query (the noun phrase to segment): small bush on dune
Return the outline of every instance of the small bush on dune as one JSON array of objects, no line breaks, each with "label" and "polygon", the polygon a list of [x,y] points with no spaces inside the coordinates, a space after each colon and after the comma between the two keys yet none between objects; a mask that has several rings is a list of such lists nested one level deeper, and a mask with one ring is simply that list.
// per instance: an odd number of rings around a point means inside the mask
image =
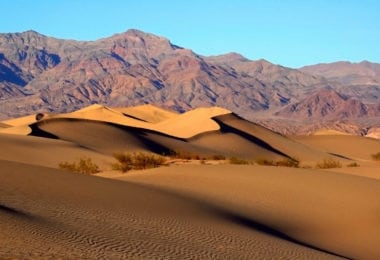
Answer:
[{"label": "small bush on dune", "polygon": [[354,162],[347,164],[347,167],[359,167],[360,166],[357,162]]},{"label": "small bush on dune", "polygon": [[145,169],[158,167],[165,164],[166,160],[165,157],[155,154],[151,153],[139,152],[137,153],[116,153],[115,152],[114,157],[117,161],[118,162],[112,165],[112,169],[117,170],[124,172],[126,172],[132,169]]},{"label": "small bush on dune", "polygon": [[266,166],[275,166],[276,164],[274,160],[263,158],[259,158],[254,161],[259,165]]},{"label": "small bush on dune", "polygon": [[210,156],[206,159],[213,160],[224,160],[227,158],[223,155],[219,154],[215,154]]},{"label": "small bush on dune", "polygon": [[373,154],[370,156],[374,159],[372,160],[380,161],[380,152],[379,152],[375,154]]},{"label": "small bush on dune", "polygon": [[92,162],[91,158],[87,158],[83,157],[85,158],[80,158],[78,162],[63,162],[59,163],[59,168],[73,172],[85,174],[94,174],[99,172],[100,171],[98,165]]},{"label": "small bush on dune", "polygon": [[274,166],[289,167],[293,167],[298,168],[299,166],[299,161],[295,159],[291,158],[286,158],[276,161],[269,159],[263,158],[260,158],[255,160],[255,161],[258,165],[269,166]]},{"label": "small bush on dune", "polygon": [[316,164],[316,168],[321,169],[340,168],[342,167],[342,164],[338,161],[332,158],[327,158],[323,160],[323,161]]},{"label": "small bush on dune", "polygon": [[284,159],[277,161],[276,162],[276,166],[288,167],[292,167],[297,168],[299,167],[299,161],[293,158],[284,158]]},{"label": "small bush on dune", "polygon": [[249,164],[249,162],[248,161],[241,158],[236,157],[233,157],[229,158],[230,165],[231,164],[237,164],[242,165]]},{"label": "small bush on dune", "polygon": [[179,159],[190,160],[200,160],[205,158],[201,158],[201,156],[197,154],[192,153],[187,151],[174,151],[171,157]]},{"label": "small bush on dune", "polygon": [[170,156],[170,157],[178,159],[191,160],[225,160],[226,158],[225,156],[220,154],[216,154],[210,155],[206,157],[205,156],[201,156],[198,154],[193,153],[186,151],[174,151]]}]

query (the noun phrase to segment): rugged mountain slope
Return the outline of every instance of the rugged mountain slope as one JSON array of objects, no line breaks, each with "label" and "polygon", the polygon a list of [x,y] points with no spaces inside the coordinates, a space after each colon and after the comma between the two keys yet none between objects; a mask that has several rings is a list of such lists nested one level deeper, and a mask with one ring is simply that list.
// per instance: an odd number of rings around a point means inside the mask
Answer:
[{"label": "rugged mountain slope", "polygon": [[[263,119],[282,117],[302,120],[308,117],[309,106],[315,112],[328,106],[326,97],[317,104],[309,98],[320,95],[326,89],[337,91],[335,98],[343,93],[346,99],[337,100],[337,108],[327,114],[313,113],[312,118],[320,120],[338,118],[351,119],[377,116],[377,105],[380,98],[380,86],[376,83],[379,77],[367,71],[377,68],[377,64],[371,64],[359,72],[363,84],[365,78],[374,83],[363,88],[362,85],[347,85],[347,77],[342,74],[327,75],[322,68],[305,68],[298,70],[272,64],[264,60],[251,61],[236,53],[209,57],[200,56],[188,49],[178,47],[165,38],[135,30],[130,31],[95,41],[84,42],[51,38],[32,31],[21,33],[0,34],[0,118],[14,117],[43,111],[66,112],[75,110],[94,103],[122,107],[150,103],[181,112],[201,106],[222,106],[250,120]],[[277,124],[271,124],[272,129],[279,130]],[[360,107],[365,107],[366,111],[362,113]],[[346,71],[356,71],[354,67]]]},{"label": "rugged mountain slope", "polygon": [[327,64],[320,64],[304,67],[300,69],[303,72],[318,76],[324,77],[330,81],[335,81],[341,83],[336,89],[340,92],[370,103],[379,104],[380,102],[380,64],[364,61],[359,63],[342,62],[338,62]]},{"label": "rugged mountain slope", "polygon": [[323,89],[316,92],[299,102],[287,106],[275,114],[279,116],[286,116],[293,115],[303,119],[310,118],[319,120],[323,119],[327,120],[336,119],[352,118],[373,117],[380,117],[380,104],[375,105],[373,104],[365,104],[356,99],[347,97],[340,94],[334,90]]},{"label": "rugged mountain slope", "polygon": [[308,66],[303,67],[299,70],[310,74],[322,76],[328,79],[338,81],[346,85],[380,85],[380,64],[372,63],[367,61],[363,61],[359,63],[343,62],[338,62],[326,64],[319,64]]},{"label": "rugged mountain slope", "polygon": [[312,91],[316,86],[322,87],[326,84],[326,80],[294,70],[272,64],[263,60],[251,61],[236,54],[232,54],[215,57],[201,57],[190,50],[181,48],[170,43],[167,39],[135,30],[130,30],[125,33],[115,35],[111,37],[92,42],[81,42],[53,39],[31,31],[15,34],[4,34],[0,36],[0,51],[2,59],[1,103],[2,117],[29,113],[37,110],[66,111],[76,109],[92,103],[102,103],[114,106],[122,106],[146,103],[155,103],[181,111],[200,106],[222,105],[246,117],[253,111],[274,110]]}]

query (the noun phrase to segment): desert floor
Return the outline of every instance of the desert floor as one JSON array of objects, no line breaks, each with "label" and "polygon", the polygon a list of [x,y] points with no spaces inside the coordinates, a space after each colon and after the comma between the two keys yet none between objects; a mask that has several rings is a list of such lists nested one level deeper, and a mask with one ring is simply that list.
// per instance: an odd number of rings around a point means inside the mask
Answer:
[{"label": "desert floor", "polygon": [[[55,258],[85,259],[104,258],[161,259],[326,259],[343,258],[380,259],[380,163],[370,156],[380,151],[380,140],[348,135],[331,134],[296,137],[286,137],[244,120],[222,108],[204,108],[178,114],[148,105],[130,108],[109,108],[95,105],[72,113],[55,115],[46,114],[40,121],[33,116],[3,121],[0,126],[0,258],[32,259]],[[167,155],[174,151],[204,157],[204,160],[170,158],[172,163],[158,168],[121,172],[112,170],[114,152],[147,152]],[[60,169],[58,163],[74,161],[84,157],[89,158],[99,166],[101,172],[93,175],[75,173]],[[299,160],[299,167],[263,166],[257,163],[265,159],[275,162],[292,158]],[[340,163],[340,168],[318,169],[314,166],[328,158]],[[237,165],[229,163],[230,156],[254,162],[246,165]],[[227,159],[218,161],[210,159],[214,155],[222,155]],[[347,167],[354,162],[358,167]]]}]

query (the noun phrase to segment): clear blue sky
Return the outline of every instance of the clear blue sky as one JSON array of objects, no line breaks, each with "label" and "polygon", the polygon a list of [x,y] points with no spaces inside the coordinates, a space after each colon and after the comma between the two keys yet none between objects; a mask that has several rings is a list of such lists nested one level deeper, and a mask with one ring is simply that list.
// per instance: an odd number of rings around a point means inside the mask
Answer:
[{"label": "clear blue sky", "polygon": [[0,33],[20,32],[32,29],[48,36],[60,38],[82,40],[93,40],[109,36],[134,28],[169,38],[174,44],[191,49],[202,55],[215,55],[234,51],[254,60],[262,58],[283,66],[296,67],[317,63],[344,60],[355,62],[366,60],[380,63],[380,0],[374,0],[206,0],[102,0],[1,0]]}]

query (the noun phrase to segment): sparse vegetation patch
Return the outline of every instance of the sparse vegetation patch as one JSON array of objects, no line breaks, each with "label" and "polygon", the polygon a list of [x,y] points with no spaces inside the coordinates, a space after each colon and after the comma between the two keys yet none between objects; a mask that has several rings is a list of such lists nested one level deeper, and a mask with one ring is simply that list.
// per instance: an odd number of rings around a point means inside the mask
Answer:
[{"label": "sparse vegetation patch", "polygon": [[255,160],[255,161],[258,165],[269,166],[276,166],[287,167],[291,167],[298,168],[299,166],[299,161],[295,159],[291,158],[286,158],[279,160],[276,161],[274,160],[264,158],[260,158]]},{"label": "sparse vegetation patch", "polygon": [[299,160],[292,158],[284,158],[284,159],[277,161],[276,162],[276,166],[288,167],[292,167],[297,168],[299,167]]},{"label": "sparse vegetation patch", "polygon": [[342,167],[342,163],[332,158],[327,158],[323,160],[323,161],[316,164],[316,168],[321,169],[340,168]]},{"label": "sparse vegetation patch", "polygon": [[354,162],[347,164],[347,167],[359,167],[360,166],[357,162]]},{"label": "sparse vegetation patch", "polygon": [[233,157],[229,158],[229,160],[230,164],[234,164],[243,165],[249,164],[249,161],[246,160],[238,157]]},{"label": "sparse vegetation patch", "polygon": [[115,153],[114,158],[118,161],[112,165],[112,169],[114,170],[118,170],[124,172],[126,172],[132,169],[142,169],[155,168],[165,164],[166,162],[166,158],[162,156],[152,153],[140,152],[136,152],[138,153]]},{"label": "sparse vegetation patch", "polygon": [[84,158],[80,158],[79,161],[75,162],[63,162],[59,163],[59,168],[73,172],[85,174],[94,174],[100,172],[98,165],[97,165],[94,163],[93,163],[91,158],[83,157]]},{"label": "sparse vegetation patch", "polygon": [[375,154],[373,154],[370,156],[374,159],[372,160],[380,161],[380,152],[379,152]]}]

